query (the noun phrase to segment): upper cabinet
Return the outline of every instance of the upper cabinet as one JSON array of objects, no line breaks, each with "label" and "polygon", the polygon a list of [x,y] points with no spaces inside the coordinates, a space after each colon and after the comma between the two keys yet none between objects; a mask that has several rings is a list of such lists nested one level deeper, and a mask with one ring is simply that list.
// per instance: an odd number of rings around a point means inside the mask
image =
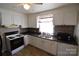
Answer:
[{"label": "upper cabinet", "polygon": [[1,15],[0,19],[2,16],[2,22],[1,20],[2,25],[4,25],[10,27],[10,25],[14,24],[17,25],[21,25],[23,29],[24,28],[27,27],[27,15],[20,13],[15,12],[6,10],[0,10],[1,11]]},{"label": "upper cabinet", "polygon": [[6,25],[7,26],[11,24],[13,24],[13,19],[10,13],[6,12],[2,12],[2,25]]},{"label": "upper cabinet", "polygon": [[55,11],[54,15],[53,13],[54,25],[63,25],[64,24],[63,21],[63,12],[61,11]]},{"label": "upper cabinet", "polygon": [[12,17],[14,17],[14,22],[13,20],[14,23],[12,24],[21,25],[22,27],[23,28],[27,27],[27,16],[26,16],[22,14],[16,14]]},{"label": "upper cabinet", "polygon": [[76,10],[66,9],[67,10],[63,9],[65,10],[59,10],[55,11],[53,15],[54,21],[54,25],[76,25],[77,23],[77,11]]},{"label": "upper cabinet", "polygon": [[63,18],[64,22],[64,25],[76,25],[77,23],[77,12],[74,10],[68,10],[63,13],[64,20]]}]

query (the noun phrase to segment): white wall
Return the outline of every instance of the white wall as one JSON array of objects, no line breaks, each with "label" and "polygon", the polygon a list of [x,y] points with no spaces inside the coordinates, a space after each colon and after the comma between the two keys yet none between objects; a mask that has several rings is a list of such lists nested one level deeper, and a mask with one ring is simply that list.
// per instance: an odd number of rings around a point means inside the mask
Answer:
[{"label": "white wall", "polygon": [[19,13],[9,10],[1,9],[0,7],[0,12],[2,16],[2,25],[4,25],[8,26],[12,24],[21,25],[23,26],[21,27],[27,27],[27,15],[20,13]]}]

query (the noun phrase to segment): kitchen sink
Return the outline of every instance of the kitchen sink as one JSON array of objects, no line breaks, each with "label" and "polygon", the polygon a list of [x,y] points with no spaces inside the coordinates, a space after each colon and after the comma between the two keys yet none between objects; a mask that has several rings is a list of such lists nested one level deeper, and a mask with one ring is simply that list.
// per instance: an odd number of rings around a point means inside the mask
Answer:
[{"label": "kitchen sink", "polygon": [[50,36],[39,35],[38,37],[49,39],[53,39],[53,38],[50,34]]}]

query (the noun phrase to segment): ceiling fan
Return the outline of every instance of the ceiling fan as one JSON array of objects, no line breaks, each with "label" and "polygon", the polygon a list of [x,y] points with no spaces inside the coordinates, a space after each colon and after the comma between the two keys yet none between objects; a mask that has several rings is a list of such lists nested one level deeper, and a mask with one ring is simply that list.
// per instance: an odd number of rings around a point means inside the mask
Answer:
[{"label": "ceiling fan", "polygon": [[30,9],[32,5],[42,5],[44,3],[24,3],[16,5],[18,6],[22,6],[25,10],[29,10]]}]

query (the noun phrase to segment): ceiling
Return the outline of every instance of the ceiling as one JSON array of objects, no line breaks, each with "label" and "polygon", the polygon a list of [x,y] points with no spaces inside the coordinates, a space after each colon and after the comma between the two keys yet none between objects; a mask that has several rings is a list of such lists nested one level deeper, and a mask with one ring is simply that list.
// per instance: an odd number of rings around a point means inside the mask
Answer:
[{"label": "ceiling", "polygon": [[63,6],[69,4],[67,3],[49,3],[37,4],[32,4],[31,8],[29,10],[25,10],[21,4],[23,3],[0,3],[0,8],[7,9],[18,12],[23,13],[35,13],[44,11],[49,10]]}]

